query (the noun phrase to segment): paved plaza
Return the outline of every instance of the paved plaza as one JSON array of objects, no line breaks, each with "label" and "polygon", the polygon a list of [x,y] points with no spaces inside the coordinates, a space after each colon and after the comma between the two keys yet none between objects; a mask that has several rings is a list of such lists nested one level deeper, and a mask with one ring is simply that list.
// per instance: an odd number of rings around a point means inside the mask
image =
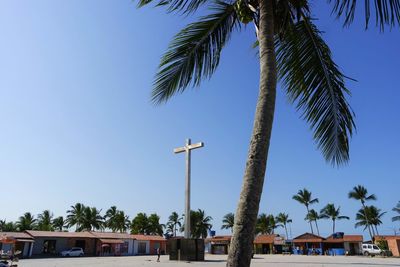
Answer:
[{"label": "paved plaza", "polygon": [[[169,261],[167,256],[162,256],[160,262],[156,262],[156,256],[142,256],[120,257],[101,257],[67,258],[45,259],[29,259],[21,260],[18,264],[19,267],[71,267],[77,266],[94,267],[126,267],[141,266],[154,267],[159,266],[170,267],[174,266],[187,267],[221,267],[226,265],[226,255],[206,255],[206,261],[202,262],[181,262]],[[356,267],[365,266],[377,267],[382,266],[400,266],[400,258],[382,258],[376,257],[372,258],[366,257],[350,257],[338,256],[334,257],[328,256],[299,256],[293,255],[289,256],[277,255],[255,255],[250,266],[269,267],[275,266],[280,267],[289,267],[293,266],[298,267],[312,267],[325,266],[329,267],[358,266]]]}]

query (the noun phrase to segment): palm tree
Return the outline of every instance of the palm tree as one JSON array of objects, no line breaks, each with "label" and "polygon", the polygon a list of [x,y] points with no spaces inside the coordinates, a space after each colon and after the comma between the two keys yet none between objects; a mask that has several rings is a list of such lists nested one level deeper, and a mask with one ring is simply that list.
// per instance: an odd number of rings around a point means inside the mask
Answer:
[{"label": "palm tree", "polygon": [[380,212],[382,211],[374,206],[364,206],[366,207],[361,209],[357,212],[356,216],[356,220],[357,222],[355,225],[356,228],[360,226],[364,226],[364,230],[370,227],[371,231],[371,240],[373,240],[375,235],[380,233],[378,233],[378,231],[377,226],[381,224],[383,224],[382,223],[381,219],[386,212]]},{"label": "palm tree", "polygon": [[286,235],[286,239],[289,239],[287,228],[287,224],[290,223],[292,223],[292,219],[289,219],[289,215],[284,213],[279,213],[276,217],[276,219],[277,223],[278,223],[284,226],[285,231]]},{"label": "palm tree", "polygon": [[6,220],[0,220],[0,232],[14,232],[18,231],[17,225],[15,223],[11,222],[6,222]]},{"label": "palm tree", "polygon": [[317,221],[321,218],[317,211],[313,209],[311,209],[308,213],[305,218],[305,220],[309,221],[310,225],[311,225],[314,220],[316,227],[318,236],[319,234],[320,236],[319,229]]},{"label": "palm tree", "polygon": [[341,216],[340,213],[340,206],[336,209],[334,205],[329,203],[322,209],[321,208],[320,214],[321,212],[320,218],[327,219],[331,219],[333,223],[333,233],[335,233],[335,221],[338,220],[347,219],[347,220],[351,219],[347,216]]},{"label": "palm tree", "polygon": [[130,226],[130,222],[129,217],[128,215],[125,215],[124,211],[119,210],[115,215],[113,218],[113,226],[112,230],[114,231],[118,231],[121,233],[127,232]]},{"label": "palm tree", "polygon": [[232,233],[234,225],[234,213],[230,213],[226,214],[223,218],[223,222],[222,220],[223,223],[221,227],[221,229],[230,229]]},{"label": "palm tree", "polygon": [[165,226],[164,224],[160,224],[160,216],[154,213],[155,214],[150,214],[148,218],[148,229],[147,234],[152,235],[157,235],[162,236],[163,234],[163,228],[165,228]]},{"label": "palm tree", "polygon": [[81,228],[82,223],[83,225],[84,219],[84,211],[86,207],[81,203],[77,203],[73,206],[71,206],[71,210],[67,210],[67,215],[66,222],[68,226],[69,227],[76,226],[76,231]]},{"label": "palm tree", "polygon": [[173,231],[173,236],[177,237],[176,236],[176,232],[179,226],[179,229],[182,225],[181,223],[182,217],[179,216],[177,212],[174,211],[169,217],[169,219],[167,223],[167,225],[172,225]]},{"label": "palm tree", "polygon": [[19,221],[17,223],[17,227],[19,231],[34,230],[36,227],[37,218],[36,220],[33,215],[29,212],[26,212],[23,216],[19,217]]},{"label": "palm tree", "polygon": [[[174,95],[193,85],[199,86],[204,78],[210,78],[218,66],[222,50],[230,38],[233,31],[242,29],[241,24],[254,22],[258,44],[260,69],[259,95],[256,110],[253,129],[240,199],[236,214],[233,238],[232,238],[227,266],[249,266],[252,254],[253,238],[264,180],[275,108],[276,88],[278,78],[282,81],[290,100],[302,110],[304,117],[310,124],[319,147],[327,161],[337,165],[345,163],[349,160],[349,140],[354,129],[353,115],[345,97],[350,92],[345,86],[346,76],[342,73],[332,59],[329,47],[322,39],[322,34],[313,23],[309,1],[283,0],[240,0],[234,1],[220,0],[138,0],[140,7],[154,2],[157,7],[166,7],[169,12],[193,13],[206,4],[212,13],[202,17],[198,21],[190,24],[177,34],[162,59],[155,79],[153,91],[153,99],[157,104],[166,101]],[[382,30],[386,24],[392,26],[400,21],[400,4],[388,4],[386,0],[374,0],[375,16]],[[352,23],[357,5],[355,0],[335,0],[333,4],[333,13],[340,17],[345,17],[345,25]],[[365,1],[366,26],[368,25],[371,12],[370,1]]]},{"label": "palm tree", "polygon": [[[312,204],[317,203],[319,202],[318,198],[312,198],[312,193],[305,188],[303,190],[299,190],[297,194],[292,197],[292,198],[305,206],[307,211],[307,217],[310,213],[309,206]],[[311,220],[308,220],[310,224],[311,232],[312,234],[313,232],[314,234]]]},{"label": "palm tree", "polygon": [[[196,211],[191,210],[190,215],[191,233],[191,237],[194,238],[206,238],[208,234],[208,231],[212,228],[212,224],[211,223],[212,217],[206,215],[204,210],[199,209]],[[181,226],[181,231],[184,231],[185,227],[184,223],[182,227]]]},{"label": "palm tree", "polygon": [[379,209],[376,207],[372,205],[368,207],[367,211],[368,219],[371,223],[371,225],[374,226],[370,228],[374,229],[375,226],[375,231],[376,235],[380,235],[379,234],[377,226],[381,225],[382,223],[381,219],[386,212],[381,212],[381,209]]},{"label": "palm tree", "polygon": [[115,217],[118,212],[116,206],[111,206],[106,212],[105,217],[104,215],[105,221],[105,223],[106,227],[110,228],[113,232],[117,231],[115,225]]},{"label": "palm tree", "polygon": [[86,231],[91,231],[104,229],[105,226],[104,221],[104,217],[100,215],[101,211],[94,207],[90,207],[86,206],[83,211],[82,218],[78,228],[76,230],[77,232]]},{"label": "palm tree", "polygon": [[[393,211],[399,214],[400,214],[400,200],[397,205],[391,210]],[[395,221],[400,221],[400,215],[392,217],[392,221],[394,222]]]},{"label": "palm tree", "polygon": [[264,213],[263,213],[258,216],[258,219],[256,227],[256,233],[259,234],[274,234],[275,229],[279,227],[283,227],[283,225],[279,224],[277,224],[274,216],[272,215],[267,215]]},{"label": "palm tree", "polygon": [[39,213],[38,218],[37,229],[43,231],[53,231],[54,229],[52,223],[53,215],[49,210],[44,210],[40,215]]},{"label": "palm tree", "polygon": [[263,213],[259,215],[258,218],[256,226],[256,234],[269,234],[270,232],[269,221],[268,216],[264,213]]},{"label": "palm tree", "polygon": [[[361,203],[364,210],[366,207],[365,202],[371,200],[375,200],[377,199],[375,195],[374,194],[368,195],[368,191],[364,186],[360,185],[353,187],[353,191],[352,189],[348,194],[348,198],[351,199],[359,200]],[[367,223],[369,224],[366,224],[368,230],[371,237],[371,240],[373,240],[373,234],[371,230],[371,224]],[[364,218],[368,220],[368,217]]]},{"label": "palm tree", "polygon": [[[198,209],[199,210],[195,211],[193,215],[194,219],[194,223],[192,228],[191,228],[194,234],[193,238],[206,238],[208,234],[208,232],[212,227],[211,220],[212,222],[212,217],[206,215],[204,210]],[[192,217],[192,212],[191,215]]]},{"label": "palm tree", "polygon": [[58,231],[62,232],[66,225],[66,223],[63,217],[64,216],[60,216],[58,217],[54,219],[53,218],[52,224],[53,228],[57,230]]},{"label": "palm tree", "polygon": [[147,213],[138,213],[131,223],[131,234],[147,234],[149,226],[148,218],[146,214]]}]

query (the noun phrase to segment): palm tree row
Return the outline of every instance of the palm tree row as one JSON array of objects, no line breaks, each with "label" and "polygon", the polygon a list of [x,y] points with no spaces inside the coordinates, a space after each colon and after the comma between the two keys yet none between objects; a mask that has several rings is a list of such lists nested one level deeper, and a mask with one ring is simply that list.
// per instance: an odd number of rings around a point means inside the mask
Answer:
[{"label": "palm tree row", "polygon": [[[166,224],[160,223],[160,216],[154,213],[147,216],[146,213],[138,213],[131,221],[124,211],[118,210],[116,206],[111,207],[101,216],[101,210],[94,207],[86,206],[81,203],[77,203],[68,209],[65,220],[63,216],[54,217],[53,213],[48,210],[44,211],[36,217],[27,211],[23,216],[20,216],[18,222],[8,222],[5,220],[0,220],[0,232],[10,232],[31,230],[52,231],[66,231],[71,228],[78,232],[83,231],[102,231],[108,229],[114,232],[124,233],[129,231],[133,234],[158,235],[164,235],[164,228],[169,236],[177,236],[177,231],[182,232],[185,226],[180,222],[184,219],[175,212],[170,215]],[[212,226],[211,223],[212,218],[206,215],[204,210],[199,209],[196,211],[191,211],[192,237],[197,238],[205,238]]]},{"label": "palm tree row", "polygon": [[[383,212],[378,208],[372,205],[366,205],[366,201],[372,201],[377,199],[374,194],[368,194],[368,190],[363,186],[359,185],[354,187],[348,194],[348,198],[360,201],[362,207],[357,213],[355,218],[357,222],[354,227],[363,226],[365,231],[367,229],[372,240],[375,235],[379,235],[378,226],[382,223],[381,219],[386,212]],[[321,209],[319,214],[316,210],[308,208],[313,204],[318,203],[318,198],[313,198],[311,192],[304,188],[303,190],[299,190],[297,194],[292,197],[292,198],[306,207],[307,211],[305,219],[310,223],[311,233],[314,233],[312,223],[314,222],[317,230],[317,234],[319,235],[318,222],[319,219],[328,219],[332,220],[332,232],[336,232],[336,221],[345,219],[349,220],[349,216],[344,216],[340,214],[340,206],[336,208],[333,203],[328,203],[325,207]],[[400,214],[400,202],[392,210]],[[400,221],[400,216],[394,216],[391,221]]]}]

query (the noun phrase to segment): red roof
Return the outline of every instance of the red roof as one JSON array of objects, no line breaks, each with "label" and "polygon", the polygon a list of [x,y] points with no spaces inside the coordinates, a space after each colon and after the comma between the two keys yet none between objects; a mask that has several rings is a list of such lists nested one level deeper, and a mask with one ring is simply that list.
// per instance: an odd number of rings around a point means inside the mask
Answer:
[{"label": "red roof", "polygon": [[166,241],[166,239],[164,237],[155,235],[130,235],[135,239],[141,241]]},{"label": "red roof", "polygon": [[363,236],[361,235],[344,235],[343,238],[333,238],[332,234],[331,236],[327,237],[325,241],[323,242],[330,243],[334,243],[351,242],[363,242]]},{"label": "red roof", "polygon": [[293,239],[293,242],[296,243],[319,243],[324,241],[322,240],[326,240],[322,237],[314,234],[309,233],[305,233]]},{"label": "red roof", "polygon": [[102,242],[104,244],[124,244],[124,241],[123,241],[119,239],[99,239],[101,243]]},{"label": "red roof", "polygon": [[94,236],[89,232],[59,232],[45,231],[41,231],[27,230],[26,233],[35,238],[40,237],[44,237],[63,238],[93,238]]},{"label": "red roof", "polygon": [[104,239],[135,239],[133,236],[127,233],[122,233],[104,232],[90,232],[94,237]]},{"label": "red roof", "polygon": [[5,236],[9,238],[13,238],[18,240],[19,239],[32,239],[33,241],[33,237],[27,234],[28,233],[20,232],[0,232],[0,236]]},{"label": "red roof", "polygon": [[275,237],[277,237],[278,236],[274,234],[272,235],[260,235],[256,236],[255,241],[254,239],[254,244],[273,244],[275,239]]}]

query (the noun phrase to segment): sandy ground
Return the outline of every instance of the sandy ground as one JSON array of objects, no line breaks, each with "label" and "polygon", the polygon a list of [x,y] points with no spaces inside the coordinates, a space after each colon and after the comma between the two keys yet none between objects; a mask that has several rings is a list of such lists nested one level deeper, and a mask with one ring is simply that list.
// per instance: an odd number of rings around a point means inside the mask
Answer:
[{"label": "sandy ground", "polygon": [[[202,262],[183,262],[169,261],[167,256],[162,256],[160,262],[156,262],[156,256],[142,256],[120,257],[97,257],[42,259],[30,259],[20,260],[18,267],[68,267],[66,266],[104,267],[108,266],[113,267],[130,267],[134,266],[161,267],[170,267],[174,266],[187,267],[205,266],[210,267],[220,267],[226,265],[226,255],[206,255],[206,261]],[[369,266],[373,267],[386,266],[400,266],[400,258],[358,257],[350,257],[338,256],[334,257],[328,256],[301,256],[293,255],[289,256],[277,255],[255,255],[250,266],[269,267],[275,266],[280,267],[305,267],[309,266],[314,267],[325,266],[329,267],[358,266]]]}]

